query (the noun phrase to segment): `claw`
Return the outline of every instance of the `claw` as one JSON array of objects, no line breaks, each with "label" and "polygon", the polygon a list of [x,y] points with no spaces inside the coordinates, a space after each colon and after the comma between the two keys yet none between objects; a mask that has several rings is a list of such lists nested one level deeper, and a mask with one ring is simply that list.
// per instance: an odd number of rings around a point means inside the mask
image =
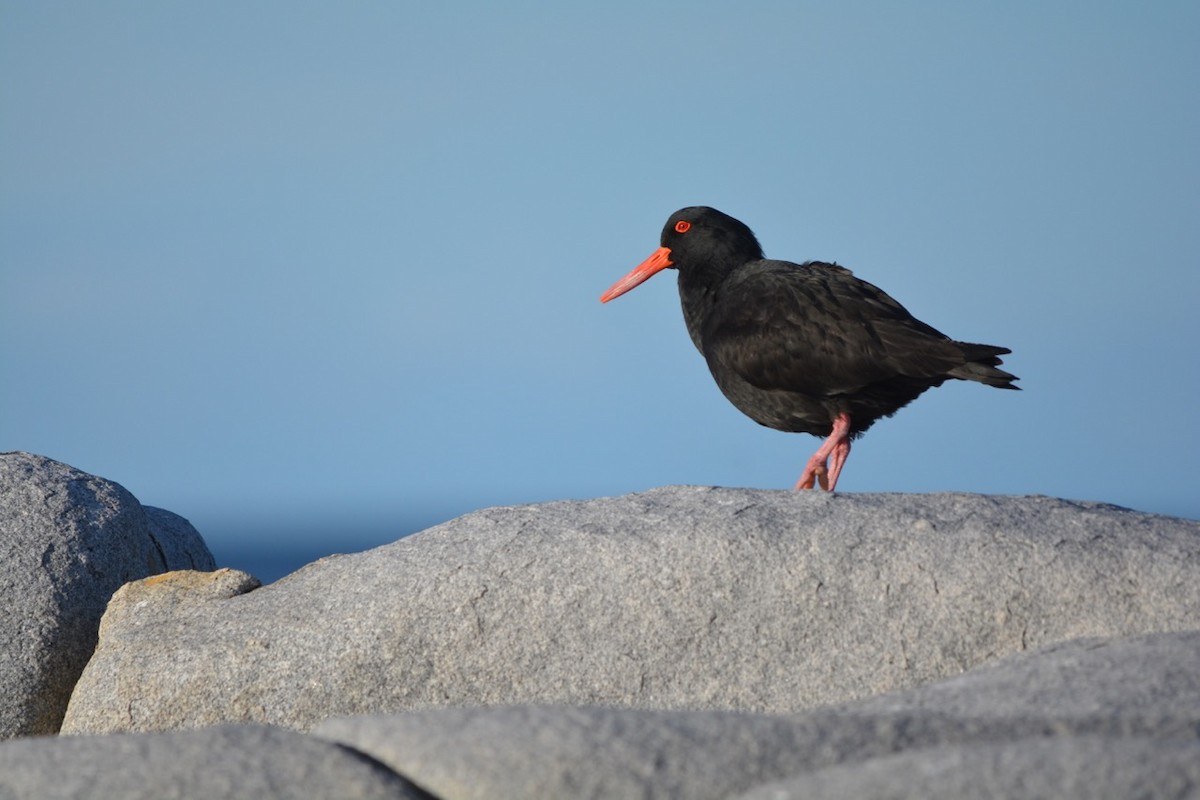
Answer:
[{"label": "claw", "polygon": [[[831,433],[816,452],[809,460],[796,485],[795,490],[812,489],[817,482],[824,491],[834,491],[841,471],[848,457],[851,447],[849,436],[850,426],[850,417],[846,412],[842,412],[834,419]],[[826,465],[832,458],[832,466]]]},{"label": "claw", "polygon": [[795,490],[806,490],[813,489],[818,480],[823,490],[828,488],[828,480],[825,465],[821,464],[816,466],[809,465],[801,475],[795,487]]}]

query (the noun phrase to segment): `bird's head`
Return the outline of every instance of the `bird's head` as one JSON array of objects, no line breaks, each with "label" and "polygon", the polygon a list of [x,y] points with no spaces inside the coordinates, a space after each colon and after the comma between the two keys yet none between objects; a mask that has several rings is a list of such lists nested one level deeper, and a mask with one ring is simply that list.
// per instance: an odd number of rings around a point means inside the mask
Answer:
[{"label": "bird's head", "polygon": [[675,268],[684,271],[699,269],[729,271],[746,262],[762,258],[762,250],[752,231],[738,220],[710,207],[698,206],[681,209],[670,216],[663,229],[660,240],[661,246],[644,261],[606,291],[601,297],[601,302],[607,302],[634,288],[664,268]]}]

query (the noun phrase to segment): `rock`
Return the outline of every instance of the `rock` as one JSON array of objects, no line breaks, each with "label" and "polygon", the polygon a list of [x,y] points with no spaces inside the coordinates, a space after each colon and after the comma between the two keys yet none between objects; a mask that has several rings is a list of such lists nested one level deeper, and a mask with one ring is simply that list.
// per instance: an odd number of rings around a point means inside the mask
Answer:
[{"label": "rock", "polygon": [[72,698],[64,731],[170,730],[229,721],[257,721],[306,730],[326,717],[455,706],[555,704],[789,712],[931,683],[1008,654],[1086,636],[1111,637],[1200,626],[1200,523],[1042,497],[1004,498],[967,495],[860,495],[672,487],[624,497],[482,510],[370,552],[324,559],[268,586],[228,597],[165,591],[161,582],[114,597],[99,645]]},{"label": "rock", "polygon": [[100,736],[30,738],[0,744],[0,797],[15,800],[87,800],[128,800],[252,798],[267,800],[326,798],[398,799],[428,800],[430,796],[375,762],[343,747],[279,728],[244,725],[156,735],[137,734]]},{"label": "rock", "polygon": [[550,707],[451,709],[326,720],[313,732],[368,754],[437,796],[449,800],[492,797],[723,798],[746,792],[745,798],[1185,797],[1200,792],[1200,631],[1113,640],[1080,640],[1009,658],[949,680],[879,698],[791,715]]},{"label": "rock", "polygon": [[154,542],[159,551],[163,562],[173,570],[190,570],[209,571],[215,569],[215,559],[201,536],[188,520],[170,511],[150,506],[143,506]]},{"label": "rock", "polygon": [[1167,719],[1178,713],[1200,716],[1200,630],[1113,639],[1081,639],[1011,656],[996,664],[982,666],[961,675],[907,691],[865,699],[851,706],[858,711],[916,711],[994,719],[1039,715],[1078,719],[1094,713]]},{"label": "rock", "polygon": [[993,800],[997,798],[1020,798],[1024,800],[1071,800],[1185,798],[1200,797],[1200,742],[1155,739],[1151,737],[1092,737],[1049,738],[1032,736],[1016,742],[979,745],[950,745],[821,770],[787,781],[765,785],[737,796],[737,800],[809,800],[813,798],[858,798],[864,800]]},{"label": "rock", "polygon": [[73,687],[95,646],[100,618],[112,593],[124,582],[178,567],[213,568],[213,557],[193,528],[183,518],[157,509],[147,510],[121,486],[52,460],[27,453],[0,453],[0,653],[0,738],[57,732]]},{"label": "rock", "polygon": [[[455,800],[501,797],[677,798],[762,800],[800,798],[1179,798],[1200,792],[1200,630],[1116,639],[1082,639],[1020,654],[924,687],[786,716],[740,712],[551,707],[461,708],[325,720],[311,736],[267,726],[241,724],[166,733],[34,738],[0,744],[0,798],[387,797]],[[131,606],[153,588],[178,600],[190,594],[234,600],[255,581],[226,569],[215,575],[181,571],[124,588]]]}]

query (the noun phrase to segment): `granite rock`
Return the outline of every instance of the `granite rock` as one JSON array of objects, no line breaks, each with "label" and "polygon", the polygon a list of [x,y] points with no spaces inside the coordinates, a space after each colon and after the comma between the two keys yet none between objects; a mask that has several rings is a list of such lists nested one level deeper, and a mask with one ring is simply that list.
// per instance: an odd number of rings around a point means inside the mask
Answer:
[{"label": "granite rock", "polygon": [[0,744],[0,798],[7,800],[165,800],[233,800],[243,798],[262,800],[310,800],[316,798],[370,800],[428,800],[429,795],[374,761],[344,747],[287,730],[263,726],[241,725],[153,735],[137,734],[67,737],[34,737]]},{"label": "granite rock", "polygon": [[[623,708],[544,706],[445,709],[325,720],[309,735],[250,723],[164,733],[32,738],[0,744],[0,798],[179,798],[289,797],[435,798],[672,798],[766,800],[813,798],[1188,798],[1200,793],[1200,630],[1120,638],[1075,640],[1016,655],[923,687],[788,715],[722,711],[663,711]],[[228,570],[216,574],[172,573],[122,591],[144,591],[156,585],[176,601],[197,594],[214,602],[237,597],[255,581]]]},{"label": "granite rock", "polygon": [[863,495],[671,487],[623,497],[485,509],[366,553],[324,559],[257,590],[248,576],[225,576],[232,593],[181,590],[173,581],[145,582],[114,596],[97,650],[75,690],[63,730],[79,732],[167,730],[236,721],[256,721],[306,730],[327,717],[459,706],[547,704],[784,713],[929,684],[1004,656],[1081,637],[1113,637],[1196,628],[1200,619],[1200,523],[1139,513],[1111,506],[1046,498],[963,495]]},{"label": "granite rock", "polygon": [[178,567],[212,569],[213,557],[189,522],[169,512],[144,507],[120,485],[35,454],[11,452],[0,454],[0,654],[0,738],[57,732],[73,687],[94,649],[100,618],[112,593],[125,582]]},{"label": "granite rock", "polygon": [[694,798],[774,798],[1195,797],[1200,790],[1200,631],[1108,640],[1084,639],[1012,657],[956,678],[878,698],[787,715],[553,707],[450,709],[326,720],[313,732],[368,754],[439,797],[454,800],[491,797]]},{"label": "granite rock", "polygon": [[1051,738],[1032,736],[1013,742],[945,746],[909,752],[821,770],[789,780],[760,786],[737,796],[736,800],[811,800],[825,798],[855,798],[859,800],[1065,800],[1177,800],[1200,797],[1200,740],[1166,740],[1149,736],[1087,736]]},{"label": "granite rock", "polygon": [[200,534],[186,518],[167,510],[143,505],[155,547],[159,550],[162,562],[171,570],[187,570],[210,571],[216,568],[214,558]]}]

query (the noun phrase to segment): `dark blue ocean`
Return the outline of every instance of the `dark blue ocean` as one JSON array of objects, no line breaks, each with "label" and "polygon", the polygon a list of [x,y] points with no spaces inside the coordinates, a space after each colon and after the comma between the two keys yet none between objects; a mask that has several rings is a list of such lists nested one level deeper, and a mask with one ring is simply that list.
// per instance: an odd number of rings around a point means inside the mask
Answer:
[{"label": "dark blue ocean", "polygon": [[272,582],[312,562],[329,555],[358,552],[393,542],[470,511],[464,508],[410,514],[393,517],[377,515],[317,515],[288,519],[271,519],[249,515],[236,515],[195,513],[186,516],[200,533],[214,556],[219,567],[231,567],[250,573],[266,584]]}]

